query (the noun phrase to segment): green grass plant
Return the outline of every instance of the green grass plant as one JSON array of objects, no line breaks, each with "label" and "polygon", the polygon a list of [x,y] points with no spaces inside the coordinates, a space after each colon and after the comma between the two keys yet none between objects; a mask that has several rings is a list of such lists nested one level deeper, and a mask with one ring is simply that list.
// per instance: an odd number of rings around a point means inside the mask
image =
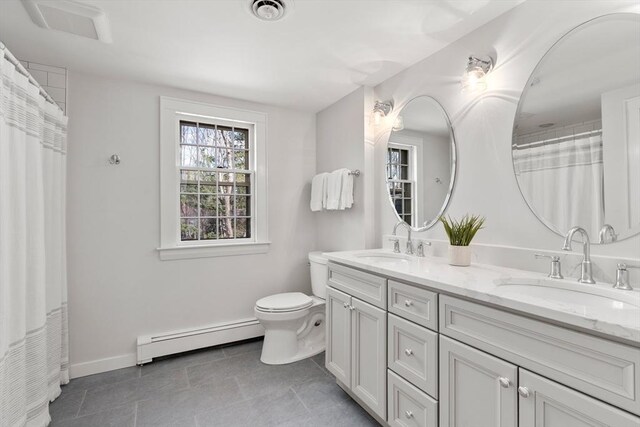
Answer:
[{"label": "green grass plant", "polygon": [[478,231],[483,228],[486,218],[475,215],[470,215],[466,214],[462,219],[458,220],[442,216],[438,219],[442,222],[451,245],[456,246],[469,246]]}]

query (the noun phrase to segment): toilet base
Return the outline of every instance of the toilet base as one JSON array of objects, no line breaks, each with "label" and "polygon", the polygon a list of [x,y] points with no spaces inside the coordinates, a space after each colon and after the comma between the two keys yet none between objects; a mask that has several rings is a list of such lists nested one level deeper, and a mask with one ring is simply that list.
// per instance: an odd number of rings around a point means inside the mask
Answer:
[{"label": "toilet base", "polygon": [[275,321],[270,322],[263,318],[261,321],[265,327],[265,336],[260,360],[265,364],[278,365],[291,363],[319,354],[325,350],[325,323],[324,302],[311,308],[309,313],[298,321]]}]

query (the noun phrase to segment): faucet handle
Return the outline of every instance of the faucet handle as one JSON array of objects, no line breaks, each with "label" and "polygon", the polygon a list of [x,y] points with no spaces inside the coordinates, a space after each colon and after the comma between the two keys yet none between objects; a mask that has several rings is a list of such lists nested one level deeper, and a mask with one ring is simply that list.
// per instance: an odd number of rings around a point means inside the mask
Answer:
[{"label": "faucet handle", "polygon": [[416,255],[419,257],[423,257],[425,256],[424,251],[424,246],[431,246],[431,242],[420,240],[417,246],[416,251]]},{"label": "faucet handle", "polygon": [[394,253],[400,253],[399,238],[395,237],[393,238],[389,238],[389,242],[390,241],[394,243],[393,250]]},{"label": "faucet handle", "polygon": [[629,265],[625,263],[618,263],[617,266],[618,269],[622,269],[625,270],[631,268],[636,268],[640,269],[640,266],[630,265]]},{"label": "faucet handle", "polygon": [[624,263],[618,263],[617,265],[616,278],[616,282],[612,288],[623,290],[633,290],[633,289],[628,282],[628,268],[640,268],[640,266],[634,266],[628,265]]},{"label": "faucet handle", "polygon": [[537,253],[533,255],[538,259],[547,258],[551,260],[550,269],[550,273],[549,271],[548,277],[556,279],[562,279],[564,278],[561,272],[561,265],[559,256],[551,255],[546,255]]},{"label": "faucet handle", "polygon": [[553,262],[558,262],[560,261],[560,257],[555,255],[548,255],[537,253],[533,255],[538,259],[546,258],[550,259]]}]

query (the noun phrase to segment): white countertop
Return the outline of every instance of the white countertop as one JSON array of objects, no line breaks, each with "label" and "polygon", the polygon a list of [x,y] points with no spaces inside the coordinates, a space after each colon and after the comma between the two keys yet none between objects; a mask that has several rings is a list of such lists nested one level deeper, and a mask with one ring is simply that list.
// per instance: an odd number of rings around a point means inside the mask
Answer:
[{"label": "white countertop", "polygon": [[[365,250],[324,253],[329,260],[335,262],[447,293],[466,297],[504,307],[524,313],[577,327],[586,330],[629,341],[634,345],[640,346],[640,290],[626,291],[612,289],[610,284],[598,284],[594,285],[580,284],[573,278],[551,281],[560,287],[571,288],[606,297],[596,303],[592,301],[585,303],[576,292],[576,299],[566,298],[555,299],[544,295],[546,290],[538,287],[538,292],[529,292],[519,287],[513,287],[506,292],[501,283],[523,279],[528,282],[547,281],[546,275],[538,273],[489,265],[473,264],[469,267],[457,267],[449,265],[447,259],[427,256],[423,258],[413,256],[405,257],[405,261],[395,261],[390,259],[369,257],[367,255],[386,255],[397,256],[388,249]],[[549,295],[553,294],[553,289],[547,288]]]}]

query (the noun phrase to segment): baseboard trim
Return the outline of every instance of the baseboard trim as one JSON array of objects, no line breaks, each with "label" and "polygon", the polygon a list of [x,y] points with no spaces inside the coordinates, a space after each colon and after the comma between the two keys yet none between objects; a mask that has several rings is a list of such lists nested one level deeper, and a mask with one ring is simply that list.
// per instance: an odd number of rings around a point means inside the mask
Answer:
[{"label": "baseboard trim", "polygon": [[256,318],[247,318],[233,321],[204,326],[203,327],[173,331],[150,335],[140,336],[137,341],[137,364],[149,363],[156,357],[179,353],[243,340],[263,336],[265,330]]},{"label": "baseboard trim", "polygon": [[70,378],[72,379],[95,374],[109,371],[134,366],[136,365],[136,353],[131,353],[118,356],[74,364],[70,365],[69,370]]}]

